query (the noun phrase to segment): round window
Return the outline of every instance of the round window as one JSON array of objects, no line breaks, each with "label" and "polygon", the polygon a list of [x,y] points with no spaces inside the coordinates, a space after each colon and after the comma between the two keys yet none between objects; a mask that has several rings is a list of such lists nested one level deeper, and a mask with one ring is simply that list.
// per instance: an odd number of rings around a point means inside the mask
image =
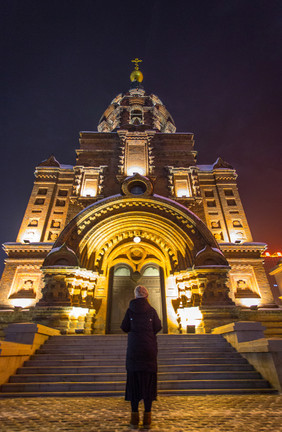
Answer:
[{"label": "round window", "polygon": [[129,196],[131,195],[143,197],[152,195],[153,191],[153,186],[151,181],[147,178],[143,176],[138,173],[134,173],[134,175],[129,177],[125,179],[121,186],[122,192],[125,195]]},{"label": "round window", "polygon": [[140,195],[146,192],[147,188],[145,183],[139,181],[137,182],[133,182],[128,185],[128,188],[129,192],[135,195]]}]

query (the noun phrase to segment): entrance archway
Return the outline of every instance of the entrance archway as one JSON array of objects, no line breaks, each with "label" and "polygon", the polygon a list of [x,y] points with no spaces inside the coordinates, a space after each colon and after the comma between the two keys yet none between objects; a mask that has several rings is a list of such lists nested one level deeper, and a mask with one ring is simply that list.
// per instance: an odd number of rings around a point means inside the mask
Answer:
[{"label": "entrance archway", "polygon": [[[190,290],[192,304],[211,305],[229,305],[228,288],[225,282],[229,267],[212,234],[200,219],[189,210],[179,204],[160,196],[128,196],[109,197],[90,206],[76,216],[61,233],[49,255],[45,259],[43,267],[46,281],[42,299],[43,304],[52,304],[63,286],[67,304],[81,306],[92,305],[95,310],[95,332],[101,333],[118,330],[123,315],[128,305],[129,295],[122,296],[123,309],[117,317],[111,320],[112,305],[117,302],[113,288],[114,268],[120,264],[126,264],[130,270],[130,276],[140,274],[145,280],[136,280],[127,288],[130,293],[137,283],[149,284],[145,270],[148,265],[160,266],[161,294],[155,296],[159,299],[156,308],[161,308],[164,330],[167,324],[170,333],[178,330],[178,308],[173,306],[184,288]],[[58,268],[57,263],[66,258],[65,265]],[[163,313],[167,312],[167,319]]]},{"label": "entrance archway", "polygon": [[134,289],[136,285],[145,285],[149,292],[149,302],[156,310],[163,324],[163,331],[167,332],[166,312],[164,295],[163,272],[162,268],[154,263],[148,263],[141,269],[140,273],[135,271],[126,263],[119,263],[111,268],[109,282],[109,297],[108,306],[107,333],[113,333],[111,334],[122,333],[120,327],[122,320],[130,302],[134,297]]}]

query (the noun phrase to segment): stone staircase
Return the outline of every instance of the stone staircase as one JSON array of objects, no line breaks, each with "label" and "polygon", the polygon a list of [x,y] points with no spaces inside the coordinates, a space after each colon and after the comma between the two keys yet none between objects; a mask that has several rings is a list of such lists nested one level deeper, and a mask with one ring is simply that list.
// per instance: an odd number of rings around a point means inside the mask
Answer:
[{"label": "stone staircase", "polygon": [[[125,358],[127,339],[126,335],[78,335],[74,336],[52,336],[23,367],[19,368],[16,375],[11,376],[9,382],[1,386],[0,398],[9,397],[66,396],[123,396],[124,392],[126,379]],[[171,395],[271,393],[275,391],[247,361],[229,345],[221,335],[158,335],[159,352],[158,359],[159,366],[158,379],[159,394]]]}]

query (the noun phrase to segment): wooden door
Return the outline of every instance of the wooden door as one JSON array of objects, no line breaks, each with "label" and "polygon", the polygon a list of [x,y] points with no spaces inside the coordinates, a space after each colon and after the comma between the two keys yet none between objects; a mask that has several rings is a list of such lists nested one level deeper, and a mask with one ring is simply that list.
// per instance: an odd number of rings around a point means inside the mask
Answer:
[{"label": "wooden door", "polygon": [[125,264],[117,264],[112,270],[112,274],[110,282],[109,305],[108,333],[114,333],[112,334],[122,333],[120,326],[130,301],[134,298],[134,288],[138,285],[145,285],[149,292],[149,302],[156,310],[161,320],[163,319],[163,308],[161,284],[160,271],[160,267],[154,264],[145,265],[140,274],[133,273],[131,268]]}]

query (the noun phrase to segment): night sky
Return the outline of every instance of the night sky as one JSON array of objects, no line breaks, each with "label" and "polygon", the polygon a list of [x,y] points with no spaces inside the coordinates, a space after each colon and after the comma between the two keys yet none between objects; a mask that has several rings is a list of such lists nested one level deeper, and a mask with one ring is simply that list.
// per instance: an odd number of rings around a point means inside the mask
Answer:
[{"label": "night sky", "polygon": [[[144,75],[144,87],[147,92],[157,94],[173,116],[178,132],[194,132],[199,164],[211,164],[220,156],[234,166],[238,172],[240,193],[254,239],[268,244],[271,252],[282,250],[282,201],[281,197],[282,175],[282,0],[276,0],[172,0],[115,1],[75,0],[0,0],[1,59],[1,135],[1,212],[0,243],[15,241],[33,185],[34,167],[53,153],[62,164],[74,164],[79,130],[97,130],[97,124],[103,112],[116,95],[129,89],[129,76],[133,67],[130,59],[137,57],[144,59],[141,68]],[[4,257],[1,252],[1,270]]]}]

